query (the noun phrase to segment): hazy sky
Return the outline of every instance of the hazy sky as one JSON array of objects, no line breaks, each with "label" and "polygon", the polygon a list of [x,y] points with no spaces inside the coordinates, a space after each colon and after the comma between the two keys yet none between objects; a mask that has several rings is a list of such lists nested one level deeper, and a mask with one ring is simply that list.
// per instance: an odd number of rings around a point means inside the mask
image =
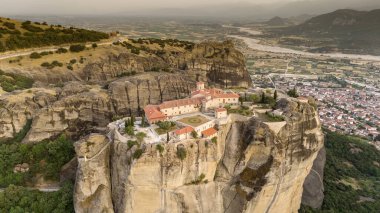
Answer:
[{"label": "hazy sky", "polygon": [[296,0],[227,0],[0,0],[1,7],[0,8],[0,14],[24,15],[27,14],[89,14],[100,13],[104,14],[116,12],[139,10],[170,8],[179,8],[209,4],[249,3],[256,4],[279,2],[291,2]]},{"label": "hazy sky", "polygon": [[[237,14],[241,13],[241,15],[246,16],[246,14],[268,14],[272,10],[273,14],[286,15],[291,15],[297,13],[308,13],[317,14],[320,12],[326,12],[337,9],[351,8],[360,9],[375,9],[375,7],[380,6],[380,0],[0,0],[0,16],[13,15],[101,15],[106,15],[151,14],[152,11],[164,11],[163,14],[169,9],[174,9],[179,15],[183,14],[180,8],[188,8],[188,14],[199,15],[201,10],[204,10],[202,14],[207,14],[216,13],[219,15],[226,15],[232,11]],[[224,7],[224,10],[218,10],[218,8]],[[193,9],[195,5],[198,9]]]}]

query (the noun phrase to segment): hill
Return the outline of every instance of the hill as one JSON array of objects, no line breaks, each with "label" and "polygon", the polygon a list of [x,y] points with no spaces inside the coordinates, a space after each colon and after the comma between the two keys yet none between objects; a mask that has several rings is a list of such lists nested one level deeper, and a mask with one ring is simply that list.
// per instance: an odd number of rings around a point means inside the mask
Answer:
[{"label": "hill", "polygon": [[292,35],[303,36],[312,40],[313,41],[324,41],[321,48],[314,50],[318,52],[319,50],[336,48],[341,51],[348,52],[359,53],[380,54],[380,37],[378,36],[380,32],[380,9],[369,11],[359,11],[346,9],[344,10],[338,10],[334,12],[317,16],[303,23],[296,26],[293,26],[282,29],[278,29],[281,35]]},{"label": "hill", "polygon": [[73,28],[74,27],[66,28],[59,25],[49,25],[45,22],[41,23],[37,22],[12,20],[12,19],[0,17],[0,52],[27,48],[44,47],[42,46],[59,45],[72,43],[93,42],[99,41],[109,37],[107,33],[99,32],[90,30]]},{"label": "hill", "polygon": [[326,151],[326,160],[324,180],[325,196],[321,210],[313,210],[304,206],[301,208],[300,212],[333,212],[337,211],[342,212],[380,212],[380,206],[379,184],[380,178],[380,152],[366,141],[359,138],[339,134],[331,132],[326,132],[326,139],[325,143]]},{"label": "hill", "polygon": [[275,17],[274,17],[266,22],[264,23],[271,26],[283,26],[288,24],[288,20],[277,16]]}]

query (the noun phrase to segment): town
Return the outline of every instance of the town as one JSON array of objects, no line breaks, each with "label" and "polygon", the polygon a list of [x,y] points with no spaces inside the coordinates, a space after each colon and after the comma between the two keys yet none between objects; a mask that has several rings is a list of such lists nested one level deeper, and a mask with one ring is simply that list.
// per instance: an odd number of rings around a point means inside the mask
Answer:
[{"label": "town", "polygon": [[308,96],[313,97],[317,100],[318,110],[323,126],[331,131],[337,131],[346,134],[354,135],[369,139],[375,142],[380,140],[380,66],[380,62],[362,60],[334,59],[321,56],[320,58],[313,58],[290,55],[284,55],[273,53],[255,52],[248,55],[247,64],[255,87],[260,88],[271,88],[285,93],[294,89],[297,91],[297,96]]}]

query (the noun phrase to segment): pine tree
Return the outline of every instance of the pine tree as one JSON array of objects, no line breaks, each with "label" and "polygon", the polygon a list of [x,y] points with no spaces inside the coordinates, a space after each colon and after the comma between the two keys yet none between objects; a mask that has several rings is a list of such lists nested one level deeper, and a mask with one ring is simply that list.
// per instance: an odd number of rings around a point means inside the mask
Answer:
[{"label": "pine tree", "polygon": [[277,90],[275,90],[274,95],[274,100],[277,100],[278,96],[277,94]]},{"label": "pine tree", "polygon": [[265,93],[264,91],[261,96],[261,103],[265,103],[266,100]]}]

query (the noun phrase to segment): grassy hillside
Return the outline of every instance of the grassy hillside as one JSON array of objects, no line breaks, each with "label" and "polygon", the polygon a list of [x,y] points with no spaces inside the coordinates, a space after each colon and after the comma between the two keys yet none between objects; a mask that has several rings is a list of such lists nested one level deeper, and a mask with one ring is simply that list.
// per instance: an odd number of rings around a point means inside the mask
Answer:
[{"label": "grassy hillside", "polygon": [[367,142],[361,139],[330,132],[327,132],[325,145],[327,153],[324,179],[325,193],[325,198],[321,210],[313,210],[303,206],[300,212],[380,212],[380,152]]},{"label": "grassy hillside", "polygon": [[344,9],[346,10],[338,10],[334,12],[314,17],[304,23],[299,25],[275,30],[274,32],[284,35],[294,35],[306,37],[311,40],[312,45],[317,44],[319,40],[323,42],[321,47],[314,51],[322,51],[337,48],[341,51],[360,53],[380,54],[380,37],[378,36],[380,32],[380,9],[369,11],[359,11]]},{"label": "grassy hillside", "polygon": [[49,25],[46,23],[40,23],[36,22],[24,21],[25,22],[0,17],[0,52],[1,52],[26,48],[42,47],[45,46],[66,44],[70,43],[91,42],[95,42],[104,39],[108,39],[108,34],[89,30],[73,28],[65,28],[59,25]]}]

